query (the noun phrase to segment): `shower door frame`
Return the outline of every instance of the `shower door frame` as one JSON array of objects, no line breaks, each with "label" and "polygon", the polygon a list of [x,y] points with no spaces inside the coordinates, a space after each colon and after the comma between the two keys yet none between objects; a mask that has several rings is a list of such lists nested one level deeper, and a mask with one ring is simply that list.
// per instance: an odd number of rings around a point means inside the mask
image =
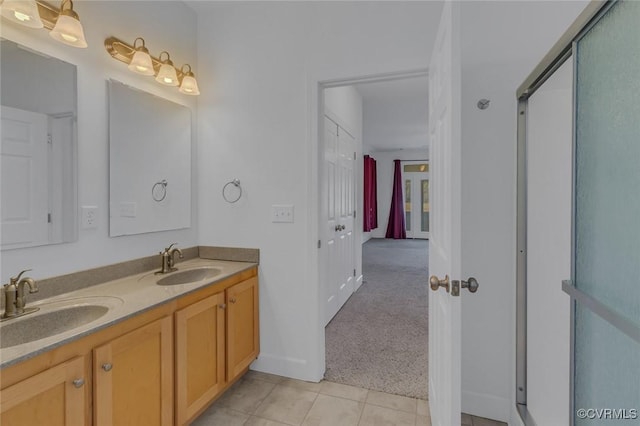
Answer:
[{"label": "shower door frame", "polygon": [[[529,97],[551,77],[563,63],[575,53],[577,41],[597,23],[618,0],[593,0],[590,3],[520,86],[517,90],[517,206],[516,273],[516,409],[525,426],[536,426],[535,421],[527,409],[527,167],[527,121]],[[570,352],[570,425],[574,426],[574,383],[575,377],[574,354],[575,306],[579,303],[636,341],[640,338],[640,330],[614,311],[573,286],[570,281],[565,281],[561,284],[563,290],[571,297]],[[574,272],[573,255],[575,237],[574,222],[575,203],[572,199],[572,277]],[[574,113],[573,132],[573,158],[575,158],[575,115]],[[574,88],[577,63],[574,62]],[[575,175],[572,185],[572,193],[575,189]],[[573,103],[575,107],[575,89]]]}]

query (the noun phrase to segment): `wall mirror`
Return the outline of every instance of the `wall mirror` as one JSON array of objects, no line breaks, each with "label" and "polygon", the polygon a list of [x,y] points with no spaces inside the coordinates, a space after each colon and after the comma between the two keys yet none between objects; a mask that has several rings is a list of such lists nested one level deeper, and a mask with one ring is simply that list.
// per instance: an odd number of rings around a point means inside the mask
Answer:
[{"label": "wall mirror", "polygon": [[108,83],[109,92],[110,199],[110,237],[185,228],[191,226],[191,167],[192,131],[191,112],[189,108],[131,87],[111,79]]},{"label": "wall mirror", "polygon": [[4,250],[77,241],[77,164],[76,121],[77,109],[76,66],[35,51],[5,39],[0,39],[1,128],[0,168],[1,178],[0,193],[1,249]]}]

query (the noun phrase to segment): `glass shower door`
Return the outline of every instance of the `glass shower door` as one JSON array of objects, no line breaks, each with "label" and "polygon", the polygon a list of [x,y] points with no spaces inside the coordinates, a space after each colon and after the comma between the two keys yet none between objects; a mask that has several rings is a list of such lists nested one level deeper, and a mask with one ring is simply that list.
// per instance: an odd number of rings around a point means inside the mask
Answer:
[{"label": "glass shower door", "polygon": [[576,425],[640,425],[640,24],[640,1],[619,1],[612,5],[596,24],[586,31],[574,46],[575,67],[575,126],[574,242],[573,279],[562,285],[575,302],[573,306],[573,420]]}]

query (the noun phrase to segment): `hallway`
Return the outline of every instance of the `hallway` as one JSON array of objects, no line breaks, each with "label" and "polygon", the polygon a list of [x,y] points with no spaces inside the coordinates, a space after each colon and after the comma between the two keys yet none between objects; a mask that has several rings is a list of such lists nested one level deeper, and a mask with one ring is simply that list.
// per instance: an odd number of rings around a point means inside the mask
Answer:
[{"label": "hallway", "polygon": [[373,239],[363,245],[363,266],[364,284],[351,297],[326,328],[326,366],[325,379],[331,381],[383,392],[422,399],[427,399],[428,352],[427,348],[428,240],[407,240]]}]

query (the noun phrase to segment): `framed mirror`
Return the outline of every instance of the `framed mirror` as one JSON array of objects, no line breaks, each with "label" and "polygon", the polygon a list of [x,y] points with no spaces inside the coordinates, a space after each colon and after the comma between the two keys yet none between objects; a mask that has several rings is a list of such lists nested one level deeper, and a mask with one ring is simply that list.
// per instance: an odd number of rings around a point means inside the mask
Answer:
[{"label": "framed mirror", "polygon": [[77,113],[76,66],[35,51],[6,39],[0,39],[0,55],[1,120],[0,135],[1,139],[0,158],[1,185],[0,192],[1,249],[4,250],[77,241]]},{"label": "framed mirror", "polygon": [[126,85],[111,79],[108,83],[109,93],[110,198],[110,237],[186,228],[191,226],[191,167],[192,131],[191,112],[189,108]]}]

